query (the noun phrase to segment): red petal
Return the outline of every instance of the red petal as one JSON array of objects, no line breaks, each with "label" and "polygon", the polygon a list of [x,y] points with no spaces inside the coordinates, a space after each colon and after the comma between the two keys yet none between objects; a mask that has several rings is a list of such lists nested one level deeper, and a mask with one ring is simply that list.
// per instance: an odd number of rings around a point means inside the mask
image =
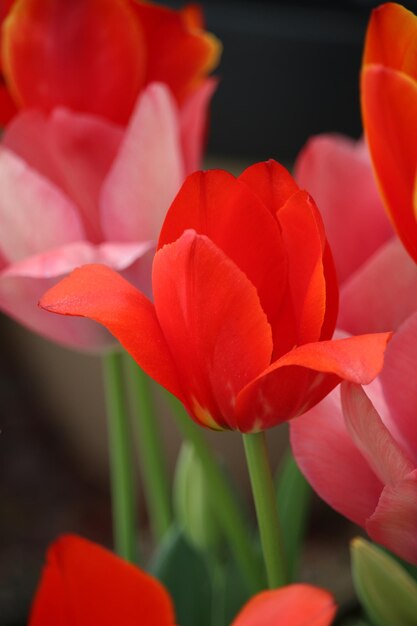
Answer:
[{"label": "red petal", "polygon": [[296,348],[276,361],[241,391],[237,399],[236,413],[239,431],[248,432],[269,428],[303,413],[319,402],[342,380],[347,380],[361,384],[368,384],[377,376],[383,366],[383,356],[390,333],[373,334],[344,339],[305,344]]},{"label": "red petal", "polygon": [[179,398],[183,397],[179,384],[175,368],[170,356],[168,347],[157,320],[153,304],[140,292],[115,272],[104,265],[86,265],[76,270],[47,292],[40,301],[40,306],[46,310],[64,315],[87,317],[100,323],[112,333],[145,371],[158,382]]},{"label": "red petal", "polygon": [[327,299],[333,308],[331,318],[332,328],[326,329],[326,334],[332,335],[336,319],[338,296],[338,290],[330,252],[328,248],[326,254],[330,262],[331,289],[327,289],[324,271],[323,257],[326,244],[323,225],[316,206],[306,192],[298,191],[292,195],[282,208],[277,212],[277,218],[281,228],[288,261],[288,276],[289,286],[296,323],[296,345],[316,341],[320,338],[325,317]]},{"label": "red petal", "polygon": [[290,197],[294,193],[300,189],[294,179],[284,167],[275,161],[269,160],[270,161],[258,163],[249,167],[239,176],[239,180],[249,186],[252,190],[262,201],[265,207],[267,207],[275,217],[277,213]]},{"label": "red petal", "polygon": [[124,626],[174,626],[175,620],[172,604],[167,592],[157,580],[95,544],[75,536],[67,535],[56,541],[48,550],[47,561],[33,605],[29,625],[34,626],[109,626],[120,624]]},{"label": "red petal", "polygon": [[332,594],[322,589],[304,584],[295,584],[275,590],[265,591],[254,596],[243,608],[230,626],[278,626],[325,626],[330,626],[337,609]]},{"label": "red petal", "polygon": [[379,66],[369,66],[364,69],[362,76],[362,109],[365,130],[375,170],[385,204],[399,236],[412,257],[417,261],[417,222],[413,205],[413,199],[417,161],[417,83],[404,74]]},{"label": "red petal", "polygon": [[145,76],[145,57],[143,37],[130,3],[126,0],[77,0],[54,2],[47,0],[24,0],[15,4],[5,24],[3,38],[4,71],[11,90],[17,102],[22,106],[39,108],[47,112],[60,104],[75,110],[102,115],[120,123],[126,123]]},{"label": "red petal", "polygon": [[271,332],[265,315],[261,308],[256,290],[247,278],[231,260],[205,236],[198,235],[193,231],[187,231],[175,243],[164,246],[155,256],[153,270],[153,288],[157,315],[179,372],[182,388],[187,392],[187,403],[191,408],[194,418],[203,425],[214,428],[235,428],[234,407],[237,393],[269,363],[272,350]]},{"label": "red petal", "polygon": [[417,67],[416,63],[417,51],[417,17],[410,11],[396,3],[386,3],[372,12],[367,31],[363,61],[363,65],[376,64],[401,71],[417,79]]},{"label": "red petal", "polygon": [[166,83],[181,104],[185,99],[218,64],[221,51],[221,43],[212,35],[200,29],[200,19],[196,11],[192,12],[189,10],[177,11],[151,3],[137,2],[131,4],[136,12],[143,30],[147,49],[147,64],[146,83],[156,81]]},{"label": "red petal", "polygon": [[176,240],[187,229],[193,229],[199,233],[206,235],[242,270],[257,289],[262,306],[271,324],[276,319],[280,309],[286,283],[286,269],[282,240],[277,223],[263,204],[249,188],[227,172],[218,169],[206,172],[197,172],[188,177],[177,195],[168,212],[160,234],[159,247]]}]

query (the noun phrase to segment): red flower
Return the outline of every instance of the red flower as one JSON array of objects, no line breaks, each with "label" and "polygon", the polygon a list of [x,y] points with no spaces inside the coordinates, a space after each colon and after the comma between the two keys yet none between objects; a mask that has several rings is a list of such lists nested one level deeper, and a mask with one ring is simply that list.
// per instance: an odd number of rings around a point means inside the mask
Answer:
[{"label": "red flower", "polygon": [[0,93],[0,119],[4,124],[13,115],[9,95],[17,108],[36,108],[46,113],[59,106],[103,116],[120,124],[127,123],[138,95],[149,84],[156,81],[166,83],[180,105],[196,89],[218,62],[220,44],[214,37],[203,30],[203,21],[199,8],[195,6],[176,11],[150,3],[131,0],[21,0],[6,3],[12,7],[2,28],[2,70],[9,92]]},{"label": "red flower", "polygon": [[416,181],[417,155],[417,17],[401,6],[393,3],[389,3],[381,6],[373,12],[368,29],[364,53],[361,86],[363,123],[374,167],[385,204],[391,219],[404,245],[413,259],[417,261]]},{"label": "red flower", "polygon": [[[161,584],[155,579],[95,544],[75,536],[68,535],[58,540],[49,548],[45,569],[35,599],[29,626],[114,626],[118,624],[125,626],[175,626],[175,617],[171,599]],[[303,626],[307,619],[316,626],[329,626],[337,609],[332,597],[327,591],[308,585],[292,585],[278,590],[260,593],[250,600],[231,626]]]},{"label": "red flower", "polygon": [[158,250],[153,261],[153,284],[154,304],[111,269],[98,265],[84,266],[47,292],[40,302],[43,308],[66,315],[79,315],[99,321],[114,334],[145,371],[180,399],[197,423],[215,429],[235,429],[251,432],[271,427],[302,413],[317,403],[343,379],[359,383],[369,383],[379,373],[388,333],[331,341],[336,319],[338,294],[331,255],[317,208],[307,193],[300,190],[288,172],[277,163],[272,161],[251,166],[237,179],[223,171],[196,172],[187,179],[170,208],[161,231]]}]

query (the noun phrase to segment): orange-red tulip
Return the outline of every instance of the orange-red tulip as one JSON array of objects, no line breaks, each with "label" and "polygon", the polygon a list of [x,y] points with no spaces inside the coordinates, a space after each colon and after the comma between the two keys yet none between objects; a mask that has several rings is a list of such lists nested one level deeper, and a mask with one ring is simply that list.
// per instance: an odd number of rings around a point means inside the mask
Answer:
[{"label": "orange-red tulip", "polygon": [[[167,85],[180,105],[196,89],[217,63],[221,47],[214,37],[204,31],[201,13],[195,6],[176,11],[147,2],[131,0],[20,0],[6,3],[12,6],[2,28],[2,71],[12,99],[18,108],[36,108],[46,113],[61,105],[75,111],[100,115],[120,124],[126,124],[138,95],[150,82],[161,82]],[[4,106],[0,97],[0,119],[3,123],[9,120],[13,112],[5,95]]]},{"label": "orange-red tulip", "polygon": [[373,11],[367,34],[363,62],[361,85],[362,109],[364,128],[377,178],[387,210],[402,242],[415,261],[417,261],[417,221],[416,216],[417,206],[416,183],[417,159],[417,17],[401,6],[393,3],[387,3]]},{"label": "orange-red tulip", "polygon": [[[125,626],[175,626],[174,608],[167,592],[157,580],[95,544],[75,536],[68,535],[57,540],[49,549],[46,564],[33,606],[29,626],[114,626],[118,624]],[[278,590],[263,592],[252,598],[233,622],[232,626],[303,626],[308,623],[317,626],[330,626],[336,611],[336,606],[330,593],[322,589],[302,584],[289,586]]]},{"label": "orange-red tulip", "polygon": [[84,266],[47,292],[41,301],[42,308],[65,315],[79,315],[98,321],[114,334],[146,372],[180,399],[196,422],[213,429],[235,429],[245,432],[254,432],[271,427],[302,413],[316,404],[343,379],[358,383],[369,383],[380,371],[388,333],[331,341],[337,314],[338,292],[331,255],[317,207],[305,191],[300,190],[288,172],[275,161],[250,166],[238,179],[223,171],[198,172],[188,177],[170,208],[161,231],[158,250],[153,261],[153,303],[115,272],[102,265]]}]

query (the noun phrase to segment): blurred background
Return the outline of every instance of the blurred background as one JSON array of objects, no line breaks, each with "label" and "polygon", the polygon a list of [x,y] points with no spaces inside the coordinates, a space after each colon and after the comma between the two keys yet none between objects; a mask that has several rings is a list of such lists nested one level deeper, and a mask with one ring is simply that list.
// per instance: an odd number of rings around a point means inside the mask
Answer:
[{"label": "blurred background", "polygon": [[[25,623],[30,600],[38,578],[46,544],[63,532],[76,532],[107,545],[112,544],[107,467],[107,447],[100,362],[96,358],[73,353],[46,342],[19,327],[11,320],[1,317],[0,388],[1,417],[0,424],[0,626],[16,626]],[[378,2],[343,0],[323,2],[233,1],[223,2],[203,2],[208,28],[223,41],[224,51],[218,74],[220,81],[213,103],[206,165],[210,167],[225,167],[236,173],[254,161],[274,158],[290,166],[308,137],[321,132],[337,132],[359,138],[361,131],[359,107],[358,78],[365,31],[370,11]],[[315,503],[303,573],[305,579],[327,586],[343,599],[351,594],[347,538],[358,532],[323,505]],[[211,443],[225,460],[240,484],[248,485],[240,442],[234,434],[208,434]],[[180,439],[165,409],[160,405],[159,416],[170,466],[174,466]],[[268,434],[271,456],[276,467],[286,444],[286,428]],[[141,521],[146,533],[146,512],[141,510]],[[417,10],[417,2],[404,2],[407,8]],[[179,7],[179,2],[167,2],[170,6]]]}]

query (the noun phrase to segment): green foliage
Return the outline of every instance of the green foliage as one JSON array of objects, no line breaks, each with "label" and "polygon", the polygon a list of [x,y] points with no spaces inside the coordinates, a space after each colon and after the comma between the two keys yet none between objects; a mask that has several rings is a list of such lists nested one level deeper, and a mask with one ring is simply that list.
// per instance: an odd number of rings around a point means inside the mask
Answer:
[{"label": "green foliage", "polygon": [[210,573],[205,560],[203,554],[191,545],[184,536],[181,530],[173,526],[162,541],[153,560],[151,571],[164,585],[169,592],[173,600],[175,608],[177,623],[183,626],[211,626],[211,616],[213,591]]},{"label": "green foliage", "polygon": [[288,450],[279,469],[276,480],[277,488],[278,509],[288,567],[289,579],[293,582],[296,578],[299,558],[302,546],[310,509],[312,491],[308,483],[300,471],[294,459],[290,450]]},{"label": "green foliage", "polygon": [[363,539],[357,538],[352,542],[351,551],[353,580],[357,594],[368,616],[376,626],[415,626],[417,622],[417,584],[407,572],[397,561],[383,550]]}]

